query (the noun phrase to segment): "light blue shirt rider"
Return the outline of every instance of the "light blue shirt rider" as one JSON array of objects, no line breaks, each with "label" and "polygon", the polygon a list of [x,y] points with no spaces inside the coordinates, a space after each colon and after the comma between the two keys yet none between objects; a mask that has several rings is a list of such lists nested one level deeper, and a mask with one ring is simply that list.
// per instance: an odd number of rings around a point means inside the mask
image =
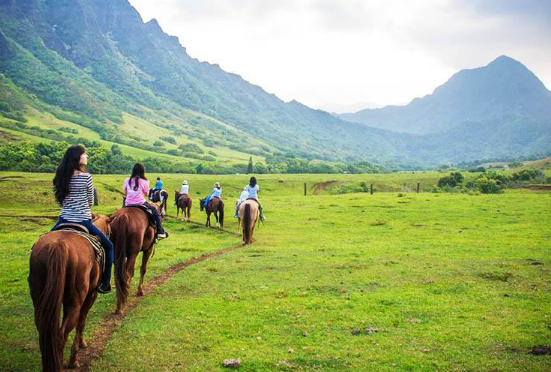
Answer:
[{"label": "light blue shirt rider", "polygon": [[212,192],[211,197],[216,197],[220,198],[221,197],[222,189],[220,188],[215,187]]},{"label": "light blue shirt rider", "polygon": [[163,188],[163,181],[159,180],[157,180],[157,181],[154,188],[156,190],[162,190]]}]

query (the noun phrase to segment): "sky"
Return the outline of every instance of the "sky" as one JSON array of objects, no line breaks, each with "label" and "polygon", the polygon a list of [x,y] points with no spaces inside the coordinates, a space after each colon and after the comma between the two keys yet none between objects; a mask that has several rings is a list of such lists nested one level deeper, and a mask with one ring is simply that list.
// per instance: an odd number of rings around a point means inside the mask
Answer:
[{"label": "sky", "polygon": [[551,0],[264,0],[129,0],[146,22],[155,18],[166,33],[177,37],[191,57],[219,65],[226,71],[234,73],[287,101],[296,100],[314,108],[336,105],[363,104],[373,106],[408,103],[414,98],[429,94],[459,70],[484,66],[503,54],[523,63],[551,89]]}]

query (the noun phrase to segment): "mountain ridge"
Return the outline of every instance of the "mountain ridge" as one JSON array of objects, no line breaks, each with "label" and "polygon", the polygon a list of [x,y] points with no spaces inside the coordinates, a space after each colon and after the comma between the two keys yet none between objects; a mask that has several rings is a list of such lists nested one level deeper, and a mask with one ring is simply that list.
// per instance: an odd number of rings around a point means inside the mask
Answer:
[{"label": "mountain ridge", "polygon": [[[393,166],[400,164],[440,164],[451,160],[469,160],[496,153],[508,155],[518,150],[529,155],[542,149],[550,131],[546,123],[535,117],[520,117],[512,110],[496,118],[489,114],[482,121],[473,116],[467,105],[458,111],[462,118],[461,124],[469,128],[470,133],[463,133],[454,126],[443,127],[440,132],[396,133],[380,125],[368,126],[339,119],[321,110],[314,110],[297,101],[285,102],[235,74],[224,71],[219,65],[200,61],[190,56],[177,37],[166,34],[156,19],[145,22],[136,10],[125,0],[0,0],[0,75],[27,95],[20,101],[39,110],[52,113],[98,133],[103,140],[144,149],[152,149],[170,156],[186,156],[190,153],[183,150],[190,143],[199,146],[203,152],[224,153],[231,150],[262,157],[271,161],[283,161],[296,157],[301,159],[351,163],[365,161]],[[0,116],[24,118],[27,114],[18,103],[10,102],[14,109],[3,109],[0,101]],[[501,126],[506,138],[501,144],[478,137],[495,135],[490,125]],[[369,112],[384,112],[394,121],[402,109],[396,106]],[[424,109],[417,113],[417,119],[430,118],[430,110]],[[411,102],[408,106],[421,106],[428,95]],[[523,133],[521,129],[535,122],[534,131]],[[439,86],[433,93],[445,97],[448,93]],[[546,100],[542,99],[540,110],[546,113]],[[461,71],[450,78],[461,82]],[[496,100],[507,110],[509,102]],[[145,121],[133,127],[128,121]],[[140,136],[138,130],[149,132],[150,136]],[[410,116],[404,126],[412,126]],[[507,117],[505,125],[499,121]],[[466,142],[457,141],[463,136]]]}]

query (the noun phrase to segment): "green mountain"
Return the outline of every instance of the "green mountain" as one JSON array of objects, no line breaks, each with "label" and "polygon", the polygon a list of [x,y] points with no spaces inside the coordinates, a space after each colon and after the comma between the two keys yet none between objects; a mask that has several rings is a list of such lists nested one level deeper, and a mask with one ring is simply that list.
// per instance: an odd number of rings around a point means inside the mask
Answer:
[{"label": "green mountain", "polygon": [[129,139],[134,133],[125,129],[125,113],[146,121],[152,125],[164,127],[175,126],[173,135],[176,139],[197,140],[204,145],[231,149],[239,152],[263,157],[288,153],[301,158],[337,161],[365,161],[366,148],[372,157],[385,155],[386,160],[393,156],[392,146],[373,129],[344,122],[322,111],[315,111],[296,102],[286,103],[235,75],[221,70],[219,66],[200,62],[190,57],[175,37],[166,35],[155,20],[144,24],[137,12],[126,0],[0,0],[0,72],[5,79],[44,104],[38,109],[52,112],[62,110],[79,116],[106,140],[133,145]]},{"label": "green mountain", "polygon": [[472,123],[494,124],[496,130],[516,122],[520,122],[529,125],[533,123],[551,124],[551,93],[535,75],[519,62],[506,56],[501,56],[484,67],[460,71],[451,77],[446,83],[439,87],[430,95],[415,99],[407,106],[390,106],[379,109],[366,109],[353,114],[339,115],[343,119],[395,132],[422,134],[461,130],[462,127],[472,127]]},{"label": "green mountain", "polygon": [[[379,118],[368,125],[342,120],[320,110],[313,110],[295,101],[286,103],[236,75],[223,71],[219,66],[192,59],[176,38],[165,34],[155,20],[144,23],[136,10],[125,0],[0,0],[0,143],[10,144],[21,139],[37,143],[53,141],[84,142],[107,150],[104,172],[126,167],[131,159],[120,162],[120,152],[135,159],[146,159],[153,166],[166,171],[239,172],[252,155],[259,171],[285,172],[370,171],[378,170],[370,163],[383,164],[392,168],[466,160],[505,155],[530,154],[549,150],[548,92],[534,75],[517,62],[503,56],[483,69],[459,72],[431,96],[414,101],[406,108],[388,108],[366,111],[366,116]],[[43,159],[41,153],[57,154],[57,148],[35,149],[36,159]],[[11,149],[0,158],[19,164]],[[10,165],[0,164],[0,169],[10,169]],[[355,167],[342,164],[361,163]]]}]

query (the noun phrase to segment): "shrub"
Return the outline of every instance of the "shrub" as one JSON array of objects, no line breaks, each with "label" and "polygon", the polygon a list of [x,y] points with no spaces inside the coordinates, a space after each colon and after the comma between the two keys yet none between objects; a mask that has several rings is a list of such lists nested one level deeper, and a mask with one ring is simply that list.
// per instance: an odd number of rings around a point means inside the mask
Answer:
[{"label": "shrub", "polygon": [[495,179],[489,179],[486,177],[481,177],[476,181],[477,187],[477,188],[481,193],[486,194],[493,194],[502,193],[502,190]]},{"label": "shrub", "polygon": [[464,178],[462,174],[459,172],[451,172],[450,175],[439,179],[438,183],[438,187],[443,187],[448,186],[453,188],[463,183]]},{"label": "shrub", "polygon": [[160,139],[164,141],[172,144],[176,144],[176,142],[175,138],[168,136],[164,136],[166,137],[160,137]]}]

